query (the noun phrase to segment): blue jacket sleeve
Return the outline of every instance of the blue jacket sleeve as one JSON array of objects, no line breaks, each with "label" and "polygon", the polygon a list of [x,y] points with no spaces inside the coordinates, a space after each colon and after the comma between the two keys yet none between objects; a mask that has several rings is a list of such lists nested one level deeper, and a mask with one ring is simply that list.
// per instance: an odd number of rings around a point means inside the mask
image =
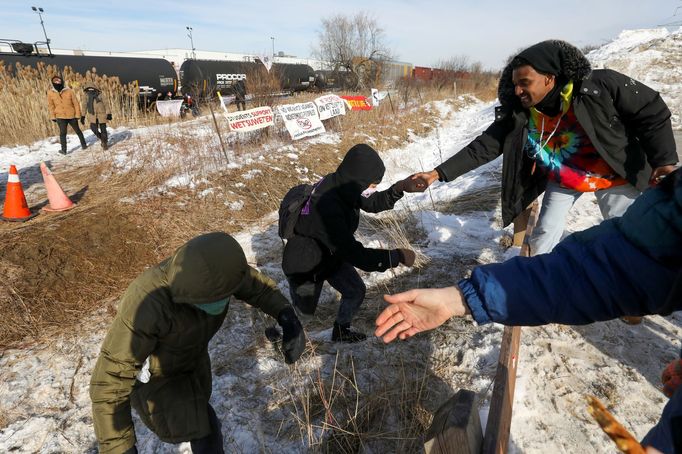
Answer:
[{"label": "blue jacket sleeve", "polygon": [[[460,281],[459,285],[474,318],[480,324],[495,322],[507,325],[533,326],[551,323],[572,324],[576,325],[612,319],[625,315],[638,316],[657,313],[665,303],[679,270],[662,264],[641,251],[625,238],[612,221],[606,221],[601,224],[564,240],[551,253],[532,257],[516,257],[503,263],[480,266],[474,270],[470,278]],[[678,309],[682,307],[680,300]]]}]

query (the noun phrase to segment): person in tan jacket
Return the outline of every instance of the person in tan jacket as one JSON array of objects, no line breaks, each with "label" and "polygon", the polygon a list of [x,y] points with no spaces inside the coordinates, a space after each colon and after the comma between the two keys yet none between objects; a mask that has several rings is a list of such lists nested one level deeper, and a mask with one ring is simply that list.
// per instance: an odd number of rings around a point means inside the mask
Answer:
[{"label": "person in tan jacket", "polygon": [[59,127],[61,148],[60,153],[66,155],[66,137],[67,125],[71,125],[78,136],[82,149],[88,148],[83,135],[78,125],[78,119],[81,115],[81,111],[80,106],[72,90],[64,85],[63,79],[59,76],[54,76],[51,80],[53,88],[48,91],[47,98],[50,117],[52,121],[57,123]]},{"label": "person in tan jacket", "polygon": [[85,98],[83,101],[81,120],[81,124],[85,124],[86,118],[93,133],[100,139],[103,150],[108,150],[108,136],[106,126],[106,121],[111,120],[112,116],[105,98],[98,87],[93,82],[89,82],[84,85]]}]

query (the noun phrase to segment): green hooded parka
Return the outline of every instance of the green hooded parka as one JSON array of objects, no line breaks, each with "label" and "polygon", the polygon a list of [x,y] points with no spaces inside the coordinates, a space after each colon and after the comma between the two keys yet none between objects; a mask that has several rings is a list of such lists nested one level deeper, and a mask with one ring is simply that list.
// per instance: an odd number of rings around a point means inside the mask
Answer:
[{"label": "green hooded parka", "polygon": [[[221,326],[227,313],[228,305],[219,315],[210,315],[194,305],[216,302],[234,296],[276,318],[280,311],[290,305],[273,281],[248,265],[242,249],[235,239],[221,231],[196,237],[179,248],[172,257],[145,271],[130,284],[120,303],[119,310],[104,340],[99,358],[92,375],[90,387],[95,430],[101,453],[121,453],[132,447],[136,441],[130,406],[136,409],[142,420],[163,442],[176,443],[203,437],[211,433],[207,408],[212,387],[211,367],[207,344]],[[151,377],[146,384],[135,379],[148,357]]]}]

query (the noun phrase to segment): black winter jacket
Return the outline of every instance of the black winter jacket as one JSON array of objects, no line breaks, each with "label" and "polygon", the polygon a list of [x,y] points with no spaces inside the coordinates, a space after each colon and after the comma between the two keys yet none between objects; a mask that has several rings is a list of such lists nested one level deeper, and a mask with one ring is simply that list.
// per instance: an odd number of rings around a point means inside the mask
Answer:
[{"label": "black winter jacket", "polygon": [[[669,109],[656,91],[614,70],[591,70],[586,58],[576,52],[568,78],[574,81],[573,106],[576,117],[600,155],[616,172],[639,190],[646,189],[653,168],[676,163],[678,159],[671,125]],[[533,162],[523,151],[527,139],[529,111],[521,106],[511,81],[512,68],[508,66],[503,72],[498,90],[501,106],[496,108],[494,121],[485,132],[456,154],[436,168],[440,181],[451,181],[463,174],[503,155],[502,198],[502,212],[503,222],[506,226],[544,191],[547,183],[546,175],[541,171],[532,172]]]},{"label": "black winter jacket", "polygon": [[[295,275],[295,279],[320,280],[333,273],[344,261],[365,271],[384,271],[399,264],[397,251],[393,250],[366,248],[353,236],[359,225],[360,211],[375,213],[391,209],[404,193],[393,188],[376,192],[368,197],[362,197],[362,193],[370,184],[380,182],[384,173],[384,167],[377,153],[369,147],[363,148],[356,146],[349,151],[336,172],[326,175],[313,196],[309,215],[299,217],[294,232],[297,236],[315,239],[322,252],[322,260],[310,273]],[[304,262],[311,259],[311,254],[297,246],[297,241],[293,239],[288,242],[284,252],[283,263]]]}]

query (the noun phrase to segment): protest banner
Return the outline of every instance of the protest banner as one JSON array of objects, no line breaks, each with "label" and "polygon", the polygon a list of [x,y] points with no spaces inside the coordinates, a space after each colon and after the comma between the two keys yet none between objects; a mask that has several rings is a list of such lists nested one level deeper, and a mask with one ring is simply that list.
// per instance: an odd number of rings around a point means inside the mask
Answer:
[{"label": "protest banner", "polygon": [[316,135],[325,132],[324,126],[319,118],[317,108],[314,102],[283,105],[277,107],[279,113],[282,117],[286,127],[292,139],[295,140]]},{"label": "protest banner", "polygon": [[269,72],[272,66],[273,62],[271,58],[269,56],[265,55],[260,55],[258,58],[260,61],[265,67],[268,72]]},{"label": "protest banner", "polygon": [[159,114],[163,117],[180,117],[180,110],[183,102],[182,98],[177,100],[162,100],[156,102],[156,107]]},{"label": "protest banner", "polygon": [[379,91],[378,89],[372,88],[371,91],[371,96],[372,104],[374,107],[378,107],[380,105],[380,101],[385,98],[388,94],[388,92],[386,91]]},{"label": "protest banner", "polygon": [[350,110],[372,110],[372,105],[368,102],[366,97],[362,96],[341,96]]},{"label": "protest banner", "polygon": [[244,132],[257,130],[274,125],[274,116],[271,107],[265,106],[243,111],[238,111],[231,113],[226,113],[225,115],[228,121],[229,125],[231,131]]},{"label": "protest banner", "polygon": [[340,115],[345,115],[345,103],[339,96],[331,94],[333,95],[328,95],[322,96],[314,100],[318,110],[320,120],[325,120]]}]

